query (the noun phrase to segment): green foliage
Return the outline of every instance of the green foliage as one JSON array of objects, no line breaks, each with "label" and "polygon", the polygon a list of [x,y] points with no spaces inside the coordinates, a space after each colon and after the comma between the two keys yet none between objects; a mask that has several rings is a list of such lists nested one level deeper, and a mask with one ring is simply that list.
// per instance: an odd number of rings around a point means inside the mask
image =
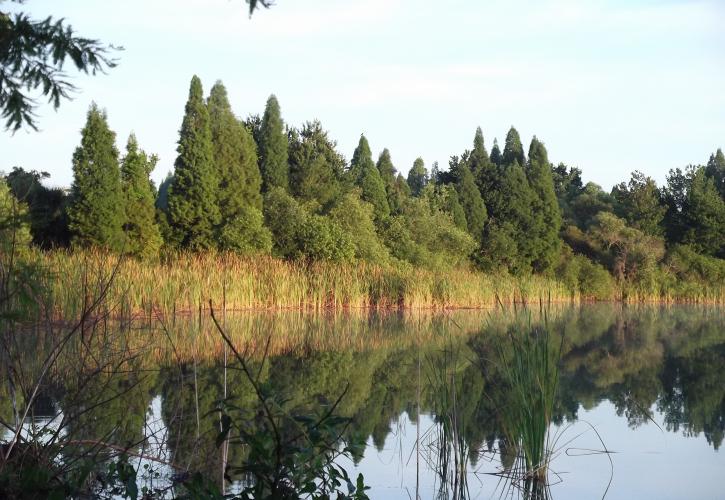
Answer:
[{"label": "green foliage", "polygon": [[423,159],[419,157],[415,160],[413,165],[408,174],[407,183],[410,189],[412,196],[419,197],[428,182],[428,172],[424,165]]},{"label": "green foliage", "polygon": [[555,263],[559,253],[560,243],[559,232],[562,221],[559,206],[554,187],[551,167],[545,145],[533,137],[529,151],[529,161],[526,173],[529,184],[534,194],[534,204],[531,208],[533,215],[533,223],[532,232],[528,235],[532,242],[532,267],[535,272],[542,273],[549,271]]},{"label": "green foliage", "polygon": [[458,193],[454,187],[449,185],[444,185],[440,186],[436,186],[436,192],[439,199],[437,207],[450,216],[456,227],[463,230],[468,230],[468,225],[464,208],[461,203]]},{"label": "green foliage", "polygon": [[622,183],[615,186],[612,191],[612,197],[615,202],[615,214],[627,220],[629,225],[646,233],[653,236],[660,236],[664,233],[662,225],[666,209],[662,202],[659,190],[654,180],[638,171],[634,171],[628,184]]},{"label": "green foliage", "polygon": [[336,223],[327,217],[309,213],[293,198],[284,192],[283,188],[275,188],[267,194],[265,199],[264,214],[267,227],[271,230],[274,244],[273,250],[276,255],[287,258],[305,258],[338,261],[351,261],[354,257],[356,249],[351,237]]},{"label": "green foliage", "polygon": [[725,154],[723,154],[722,150],[718,148],[716,152],[711,155],[705,168],[705,175],[712,179],[722,199],[725,199]]},{"label": "green foliage", "polygon": [[13,253],[20,253],[30,245],[31,240],[30,227],[28,223],[28,211],[25,204],[17,200],[5,182],[0,182],[0,253],[4,258],[9,256]]},{"label": "green foliage", "polygon": [[515,274],[526,274],[531,272],[535,252],[536,238],[531,237],[535,222],[531,209],[536,202],[536,196],[530,187],[524,171],[517,161],[500,169],[496,189],[487,203],[489,211],[489,221],[487,225],[481,249],[480,262],[485,269],[493,270],[499,268],[504,268]]},{"label": "green foliage", "polygon": [[275,187],[289,189],[288,142],[283,121],[282,121],[279,103],[275,95],[271,95],[267,101],[264,113],[259,130],[259,138],[258,142],[260,159],[259,164],[263,181],[263,189],[265,193]]},{"label": "green foliage", "polygon": [[106,113],[102,111],[93,103],[88,111],[86,124],[81,133],[81,144],[76,149],[73,156],[73,167],[74,179],[72,187],[71,202],[68,209],[69,227],[73,234],[73,243],[84,247],[95,246],[120,251],[124,246],[123,226],[125,221],[125,215],[118,158],[119,154],[115,144],[115,133],[109,129]]},{"label": "green foliage", "polygon": [[522,143],[518,131],[512,126],[509,130],[506,137],[504,149],[501,159],[501,166],[507,166],[511,165],[515,162],[522,166],[526,164],[526,160]]},{"label": "green foliage", "polygon": [[214,155],[214,160],[219,180],[219,186],[217,192],[221,221],[218,228],[220,249],[246,253],[268,252],[271,247],[271,236],[263,225],[261,189],[262,181],[257,163],[256,145],[249,131],[235,117],[229,103],[226,90],[220,81],[212,87],[208,101],[210,125]]},{"label": "green foliage", "polygon": [[625,221],[608,212],[601,212],[595,219],[595,224],[589,229],[589,236],[594,244],[598,245],[603,258],[608,265],[615,278],[621,283],[625,281],[636,286],[641,290],[656,290],[656,264],[664,254],[664,244],[663,239],[647,235],[636,229],[627,226]]},{"label": "green foliage", "polygon": [[501,152],[496,138],[494,141],[490,156],[491,163],[499,167],[501,166],[503,161]]},{"label": "green foliage", "polygon": [[121,174],[122,188],[124,197],[126,242],[125,251],[130,254],[142,258],[155,258],[163,242],[160,231],[155,219],[155,196],[152,183],[148,177],[158,161],[154,155],[149,158],[144,151],[139,149],[136,138],[132,133],[127,141],[126,153],[121,165]]},{"label": "green foliage", "polygon": [[175,162],[174,180],[168,192],[168,215],[172,244],[184,249],[201,250],[216,248],[215,232],[221,217],[217,200],[219,180],[214,164],[214,154],[208,109],[204,101],[201,80],[195,75],[191,83],[177,150],[179,154]]},{"label": "green foliage", "polygon": [[690,245],[699,252],[725,259],[725,200],[719,195],[713,179],[706,176],[704,169],[700,168],[694,173],[687,191],[687,199],[684,211],[685,223],[686,228],[683,237],[683,242]]},{"label": "green foliage", "polygon": [[398,259],[417,265],[434,269],[443,269],[462,264],[475,248],[475,242],[471,236],[457,227],[449,215],[431,206],[429,200],[421,198],[413,198],[408,200],[403,208],[401,215],[390,218],[384,225],[382,231],[382,236],[392,255]]},{"label": "green foliage", "polygon": [[612,277],[606,268],[582,255],[573,253],[570,247],[563,245],[556,271],[556,276],[567,285],[574,295],[578,294],[583,300],[611,300],[614,296],[614,285]]},{"label": "green foliage", "polygon": [[484,228],[488,218],[487,210],[475,181],[474,176],[469,168],[461,168],[459,174],[459,178],[456,186],[456,190],[458,194],[458,199],[465,215],[466,227],[469,233],[476,241],[480,242],[483,237]]},{"label": "green foliage", "polygon": [[582,230],[585,230],[595,223],[596,216],[601,212],[613,212],[613,201],[610,195],[602,190],[602,188],[595,183],[589,182],[584,187],[582,191],[570,202],[571,214],[573,217],[573,223]]},{"label": "green foliage", "polygon": [[369,203],[362,200],[358,192],[354,191],[342,196],[328,214],[330,220],[336,223],[349,235],[355,247],[355,258],[378,264],[386,264],[389,259],[389,253],[378,236],[374,222],[374,207]]},{"label": "green foliage", "polygon": [[[382,220],[390,215],[390,208],[387,197],[386,186],[378,169],[373,161],[370,149],[367,140],[364,135],[361,135],[358,145],[354,152],[349,169],[347,173],[352,183],[360,187],[362,191],[362,199],[372,204],[374,208],[374,212],[376,220]],[[392,167],[388,153],[387,162],[391,165],[383,165],[385,169]],[[388,170],[387,174],[391,176],[394,169]]]},{"label": "green foliage", "polygon": [[25,13],[18,13],[13,16],[0,11],[0,109],[2,117],[6,119],[5,128],[14,132],[26,125],[37,131],[35,109],[38,103],[28,91],[38,90],[57,110],[62,99],[67,99],[76,89],[63,69],[69,59],[79,72],[94,75],[116,65],[115,61],[107,56],[114,46],[106,46],[97,40],[77,36],[72,28],[62,18],[56,21],[49,17],[42,21],[33,20]]},{"label": "green foliage", "polygon": [[70,243],[70,235],[66,211],[68,202],[68,197],[63,189],[57,188],[48,188],[43,185],[41,180],[50,176],[45,172],[27,171],[15,166],[7,176],[7,182],[12,192],[17,199],[27,204],[29,209],[30,229],[34,244],[44,249],[67,247]]},{"label": "green foliage", "polygon": [[324,208],[328,207],[341,195],[341,182],[345,163],[344,159],[336,150],[336,143],[330,139],[319,121],[305,123],[301,131],[293,130],[290,135],[290,146],[289,153],[291,190],[295,196],[306,202],[315,202]]}]

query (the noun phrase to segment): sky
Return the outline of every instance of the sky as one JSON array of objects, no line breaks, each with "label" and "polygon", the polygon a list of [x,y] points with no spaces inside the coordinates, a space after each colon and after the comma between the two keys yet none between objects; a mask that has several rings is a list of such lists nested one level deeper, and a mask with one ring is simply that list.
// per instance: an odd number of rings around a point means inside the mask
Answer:
[{"label": "sky", "polygon": [[3,1],[3,10],[23,10],[38,18],[63,16],[79,34],[124,47],[116,55],[119,65],[98,77],[71,74],[80,91],[56,111],[46,104],[39,109],[39,131],[0,132],[0,172],[17,166],[51,173],[49,185],[68,186],[72,183],[72,158],[91,101],[106,109],[121,152],[129,134],[134,131],[142,148],[161,159],[151,177],[158,183],[172,168],[191,75],[198,74],[207,92],[216,80],[223,80],[236,115],[262,114],[269,94],[278,96],[284,121],[293,127],[318,118],[349,160],[362,132],[368,139],[375,157],[387,146],[397,169],[405,174],[419,155],[429,168],[435,160],[446,168],[449,157],[471,147],[476,127],[481,126],[488,151],[497,137],[502,146],[510,126],[518,129],[526,148],[534,135],[546,144],[551,162],[581,167],[585,181],[596,182],[608,190],[638,169],[663,184],[669,169],[703,163],[718,147],[725,148],[725,6],[721,0],[509,0],[505,2],[465,0],[278,0],[272,8],[256,12],[250,19],[243,0],[73,0],[30,0],[21,6]]}]

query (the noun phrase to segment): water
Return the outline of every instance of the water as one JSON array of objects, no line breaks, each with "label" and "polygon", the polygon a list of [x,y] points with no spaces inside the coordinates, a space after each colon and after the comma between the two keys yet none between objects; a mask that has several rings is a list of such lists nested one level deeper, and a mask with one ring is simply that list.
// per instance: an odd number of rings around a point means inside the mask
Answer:
[{"label": "water", "polygon": [[[520,496],[521,477],[510,473],[516,457],[510,442],[513,399],[501,362],[511,345],[510,331],[545,322],[554,348],[562,347],[558,387],[549,432],[548,488],[551,498],[682,498],[722,498],[725,487],[725,457],[721,449],[725,428],[725,316],[723,308],[687,306],[657,307],[606,305],[590,305],[527,311],[473,311],[369,314],[231,313],[224,318],[225,329],[241,351],[246,346],[251,372],[283,399],[285,412],[307,415],[346,391],[336,410],[353,421],[343,436],[366,444],[353,460],[339,461],[353,476],[363,473],[372,498],[492,498]],[[43,384],[42,402],[31,417],[58,427],[58,415],[63,415],[63,439],[94,439],[124,447],[132,444],[133,463],[147,472],[140,483],[161,488],[171,487],[170,477],[180,469],[202,470],[221,485],[223,465],[243,463],[248,449],[230,442],[225,456],[214,441],[219,433],[219,414],[212,411],[227,394],[230,404],[259,411],[260,406],[229,350],[225,369],[223,342],[206,318],[182,317],[159,324],[127,326],[117,337],[106,336],[91,350],[77,343]],[[448,454],[441,452],[441,429],[447,415],[455,424]],[[80,367],[94,363],[113,375],[88,377]],[[224,489],[234,491],[243,479],[232,474]],[[3,397],[0,414],[6,420],[10,412],[8,398]],[[459,461],[445,468],[440,465],[443,457]],[[124,363],[111,363],[120,356],[127,358]]]}]

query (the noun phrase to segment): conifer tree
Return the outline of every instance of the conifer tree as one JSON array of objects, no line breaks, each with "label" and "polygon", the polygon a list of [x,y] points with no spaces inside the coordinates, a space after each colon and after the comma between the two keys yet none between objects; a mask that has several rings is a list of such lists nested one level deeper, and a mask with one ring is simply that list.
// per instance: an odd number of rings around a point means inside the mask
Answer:
[{"label": "conifer tree", "polygon": [[305,123],[301,131],[293,130],[290,136],[290,153],[289,151],[291,185],[293,194],[304,201],[314,201],[324,208],[329,207],[339,196],[341,192],[341,182],[344,172],[345,159],[336,151],[336,143],[330,139],[319,121]]},{"label": "conifer tree", "polygon": [[362,191],[362,199],[367,202],[373,204],[375,219],[380,220],[390,215],[390,207],[387,198],[386,188],[379,171],[372,159],[372,156],[368,142],[364,135],[361,135],[358,145],[353,154],[348,174],[354,184],[360,187]]},{"label": "conifer tree", "polygon": [[390,189],[395,183],[397,171],[393,164],[389,150],[386,148],[380,153],[378,161],[376,165],[386,187],[386,191],[389,191]]},{"label": "conifer tree", "polygon": [[472,152],[470,152],[469,159],[469,168],[473,174],[475,180],[477,180],[483,177],[484,173],[490,166],[490,159],[485,147],[483,135],[481,128],[478,127],[475,133]]},{"label": "conifer tree", "polygon": [[528,181],[534,196],[533,216],[534,234],[529,235],[534,240],[532,260],[533,270],[537,272],[544,272],[551,269],[559,255],[560,243],[559,233],[561,226],[561,214],[554,187],[552,169],[545,146],[535,136],[530,144],[529,155],[529,164],[526,172]]},{"label": "conifer tree", "polygon": [[500,149],[496,138],[494,141],[490,156],[490,161],[499,168],[502,163],[502,157]]},{"label": "conifer tree", "polygon": [[504,166],[512,164],[515,160],[522,168],[526,163],[523,146],[519,134],[516,129],[512,126],[507,134],[503,153],[501,163]]},{"label": "conifer tree", "polygon": [[267,101],[259,133],[259,144],[260,168],[262,176],[264,193],[275,187],[281,187],[287,191],[289,187],[288,140],[281,114],[279,104],[275,95],[271,95]]},{"label": "conifer tree", "polygon": [[216,195],[219,183],[214,164],[214,157],[208,109],[204,101],[201,80],[195,75],[191,82],[188,100],[186,104],[177,150],[179,154],[175,163],[174,181],[169,190],[168,197],[168,215],[170,227],[170,235],[174,244],[182,248],[193,250],[200,250],[216,248],[215,231],[220,221],[220,214]]},{"label": "conifer tree", "polygon": [[218,229],[219,248],[246,253],[255,253],[261,251],[268,251],[271,247],[271,235],[263,226],[261,187],[262,182],[257,162],[256,145],[249,131],[234,115],[229,103],[226,90],[220,81],[212,87],[208,103],[214,158],[219,184],[217,194],[221,219]]},{"label": "conifer tree", "polygon": [[471,171],[465,168],[461,170],[458,182],[456,188],[458,194],[458,198],[465,214],[466,226],[469,233],[478,242],[482,241],[484,227],[488,218],[486,208]]},{"label": "conifer tree", "polygon": [[718,192],[713,179],[707,176],[704,168],[700,167],[694,173],[690,182],[685,209],[686,230],[683,239],[685,243],[689,244],[699,252],[725,259],[725,202]]},{"label": "conifer tree", "polygon": [[125,252],[143,259],[156,257],[163,242],[159,228],[156,222],[155,211],[155,194],[149,176],[157,162],[156,156],[148,157],[144,151],[139,149],[135,134],[130,134],[127,144],[126,152],[121,165],[121,178],[124,197],[126,243]]},{"label": "conifer tree", "polygon": [[491,269],[502,265],[515,274],[524,274],[530,272],[534,252],[531,234],[534,225],[532,209],[536,202],[536,198],[530,187],[523,169],[515,159],[512,164],[500,169],[500,175],[497,181],[497,189],[491,194],[488,226],[483,239],[482,254],[484,267]]},{"label": "conifer tree", "polygon": [[410,188],[412,195],[416,197],[419,197],[428,182],[428,173],[424,165],[423,159],[419,157],[414,162],[413,166],[410,170],[407,178],[407,182]]},{"label": "conifer tree", "polygon": [[68,210],[69,226],[73,234],[73,243],[83,246],[97,246],[119,251],[124,247],[123,225],[125,216],[118,158],[119,154],[115,144],[115,134],[108,126],[106,113],[101,110],[93,103],[88,111],[86,124],[82,131],[81,145],[75,150],[73,157],[73,167],[74,179],[72,187],[71,204]]},{"label": "conifer tree", "polygon": [[705,174],[712,179],[721,197],[725,200],[725,156],[721,149],[717,149],[716,153],[711,155],[705,170]]}]

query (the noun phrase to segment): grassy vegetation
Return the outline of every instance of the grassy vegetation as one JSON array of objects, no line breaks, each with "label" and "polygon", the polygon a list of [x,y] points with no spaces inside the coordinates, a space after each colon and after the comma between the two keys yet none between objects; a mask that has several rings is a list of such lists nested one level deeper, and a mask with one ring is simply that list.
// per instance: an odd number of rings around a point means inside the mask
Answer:
[{"label": "grassy vegetation", "polygon": [[129,259],[119,261],[118,257],[108,254],[81,251],[69,252],[56,251],[43,254],[44,264],[55,274],[54,291],[57,310],[72,314],[83,305],[83,283],[95,283],[117,270],[110,294],[111,302],[135,312],[157,310],[164,313],[196,311],[211,299],[217,304],[225,304],[228,310],[298,308],[302,309],[361,308],[476,308],[516,302],[567,301],[577,296],[557,280],[537,276],[515,277],[508,275],[488,275],[466,269],[435,271],[405,267],[381,267],[363,263],[351,264],[316,262],[285,261],[266,256],[241,257],[230,254],[181,254],[157,263],[150,263]]},{"label": "grassy vegetation", "polygon": [[580,291],[596,288],[561,275],[561,280],[534,275],[530,276],[492,275],[465,268],[435,271],[407,266],[376,266],[362,262],[354,264],[325,262],[286,261],[266,256],[243,257],[232,254],[180,254],[155,262],[144,262],[129,258],[120,260],[115,255],[89,251],[56,251],[40,254],[41,263],[54,275],[52,283],[56,317],[74,317],[84,304],[83,290],[92,288],[116,272],[108,298],[122,313],[172,315],[180,313],[195,313],[210,300],[228,310],[277,310],[289,308],[315,310],[355,308],[402,309],[487,308],[500,303],[526,303],[604,300],[721,303],[725,301],[725,282],[702,284],[663,274],[651,287],[627,285],[603,287],[599,293],[584,293]]}]

